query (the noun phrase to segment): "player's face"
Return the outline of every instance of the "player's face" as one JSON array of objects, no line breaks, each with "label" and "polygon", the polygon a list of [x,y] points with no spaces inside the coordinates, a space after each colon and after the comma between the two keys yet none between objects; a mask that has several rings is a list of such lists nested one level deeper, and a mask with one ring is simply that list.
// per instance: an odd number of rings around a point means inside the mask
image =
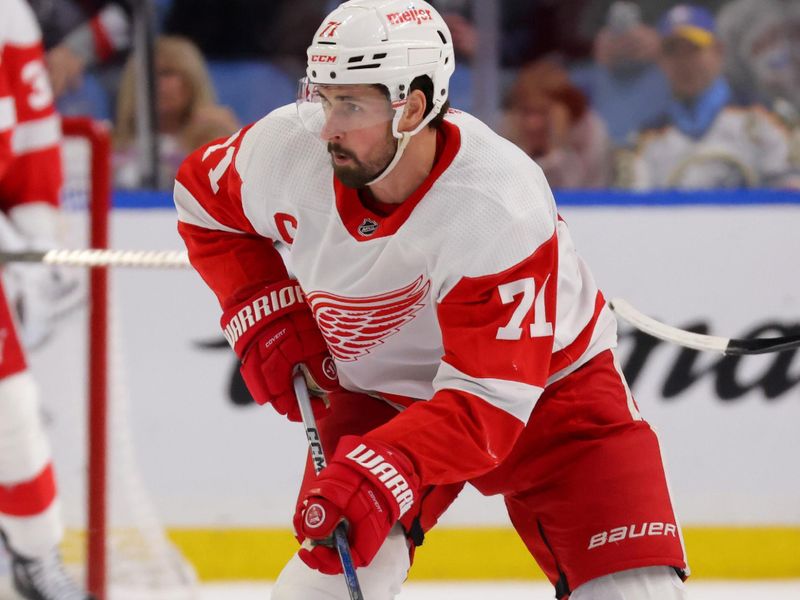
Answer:
[{"label": "player's face", "polygon": [[662,54],[661,65],[669,81],[674,94],[679,98],[690,99],[697,97],[707,89],[721,73],[722,67],[722,51],[720,46],[716,43],[706,46],[700,46],[691,41],[681,37],[676,36],[666,39],[662,45]]},{"label": "player's face", "polygon": [[390,103],[383,91],[373,86],[364,85],[320,86],[319,95],[325,114],[325,123],[321,133],[322,138],[327,144],[335,174],[340,181],[349,187],[360,188],[377,177],[391,161],[395,154],[396,142],[392,134],[391,123],[393,114]]}]

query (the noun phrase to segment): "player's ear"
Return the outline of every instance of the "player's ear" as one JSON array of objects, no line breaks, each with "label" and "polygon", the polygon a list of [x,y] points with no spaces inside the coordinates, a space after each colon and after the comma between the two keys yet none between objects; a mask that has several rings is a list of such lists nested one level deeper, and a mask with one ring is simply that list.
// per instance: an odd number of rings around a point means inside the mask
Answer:
[{"label": "player's ear", "polygon": [[413,90],[409,95],[405,105],[403,115],[399,124],[399,131],[411,131],[417,127],[424,117],[427,103],[424,93],[420,90]]}]

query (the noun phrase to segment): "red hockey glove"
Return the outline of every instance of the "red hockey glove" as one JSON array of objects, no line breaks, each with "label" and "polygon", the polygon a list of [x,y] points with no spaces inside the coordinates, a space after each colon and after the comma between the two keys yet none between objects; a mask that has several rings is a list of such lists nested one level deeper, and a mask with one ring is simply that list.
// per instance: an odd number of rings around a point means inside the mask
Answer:
[{"label": "red hockey glove", "polygon": [[387,445],[358,436],[347,436],[342,438],[333,457],[326,468],[322,470],[300,501],[294,517],[294,527],[302,547],[298,555],[307,565],[325,574],[341,573],[342,569],[338,555],[331,542],[334,529],[343,520],[347,522],[350,547],[355,567],[366,566],[371,562],[388,535],[395,522],[417,502],[419,481],[410,461],[405,455]]},{"label": "red hockey glove", "polygon": [[[296,366],[304,365],[310,387],[317,386],[317,391],[326,392],[340,389],[334,363],[297,281],[287,279],[265,288],[244,302],[224,312],[221,322],[224,335],[242,362],[240,372],[255,401],[260,404],[271,403],[276,410],[293,421],[300,421],[301,417],[293,387],[293,374]],[[325,400],[312,396],[312,406],[316,417],[323,416],[326,410]]]}]

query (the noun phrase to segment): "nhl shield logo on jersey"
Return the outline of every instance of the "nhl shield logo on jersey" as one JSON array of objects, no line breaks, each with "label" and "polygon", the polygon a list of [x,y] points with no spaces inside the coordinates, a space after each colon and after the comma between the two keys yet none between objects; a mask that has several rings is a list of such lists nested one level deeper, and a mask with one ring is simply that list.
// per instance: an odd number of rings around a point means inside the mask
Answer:
[{"label": "nhl shield logo on jersey", "polygon": [[367,237],[373,235],[377,230],[379,226],[377,222],[370,218],[366,218],[361,224],[358,228],[358,232],[362,235]]}]

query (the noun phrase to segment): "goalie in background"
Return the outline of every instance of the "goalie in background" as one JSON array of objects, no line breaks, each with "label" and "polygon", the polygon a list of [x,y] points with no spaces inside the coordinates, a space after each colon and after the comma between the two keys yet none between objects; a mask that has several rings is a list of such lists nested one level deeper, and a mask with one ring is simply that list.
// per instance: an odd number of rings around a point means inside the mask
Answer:
[{"label": "goalie in background", "polygon": [[[63,531],[50,451],[43,427],[35,383],[27,367],[19,330],[6,294],[0,285],[0,466],[0,538],[11,557],[14,588],[27,600],[84,600],[89,597],[64,571],[58,548]],[[0,0],[0,137],[0,245],[6,250],[37,249],[53,246],[56,236],[56,216],[62,179],[60,153],[60,122],[53,106],[51,89],[44,63],[40,32],[29,6],[22,0]],[[36,322],[36,329],[27,328],[33,342],[45,340],[51,323],[48,301],[61,295],[62,281],[53,270],[36,265],[33,270],[20,276],[24,278],[25,327]]]},{"label": "goalie in background", "polygon": [[739,105],[723,73],[725,50],[717,35],[713,15],[704,8],[691,5],[678,5],[662,16],[658,29],[662,37],[661,66],[669,81],[673,97],[665,114],[640,133],[636,149],[619,162],[618,182],[621,186],[641,190],[670,188],[691,189],[768,187],[777,188],[800,188],[798,165],[793,163],[789,133],[777,117],[759,105]]}]

